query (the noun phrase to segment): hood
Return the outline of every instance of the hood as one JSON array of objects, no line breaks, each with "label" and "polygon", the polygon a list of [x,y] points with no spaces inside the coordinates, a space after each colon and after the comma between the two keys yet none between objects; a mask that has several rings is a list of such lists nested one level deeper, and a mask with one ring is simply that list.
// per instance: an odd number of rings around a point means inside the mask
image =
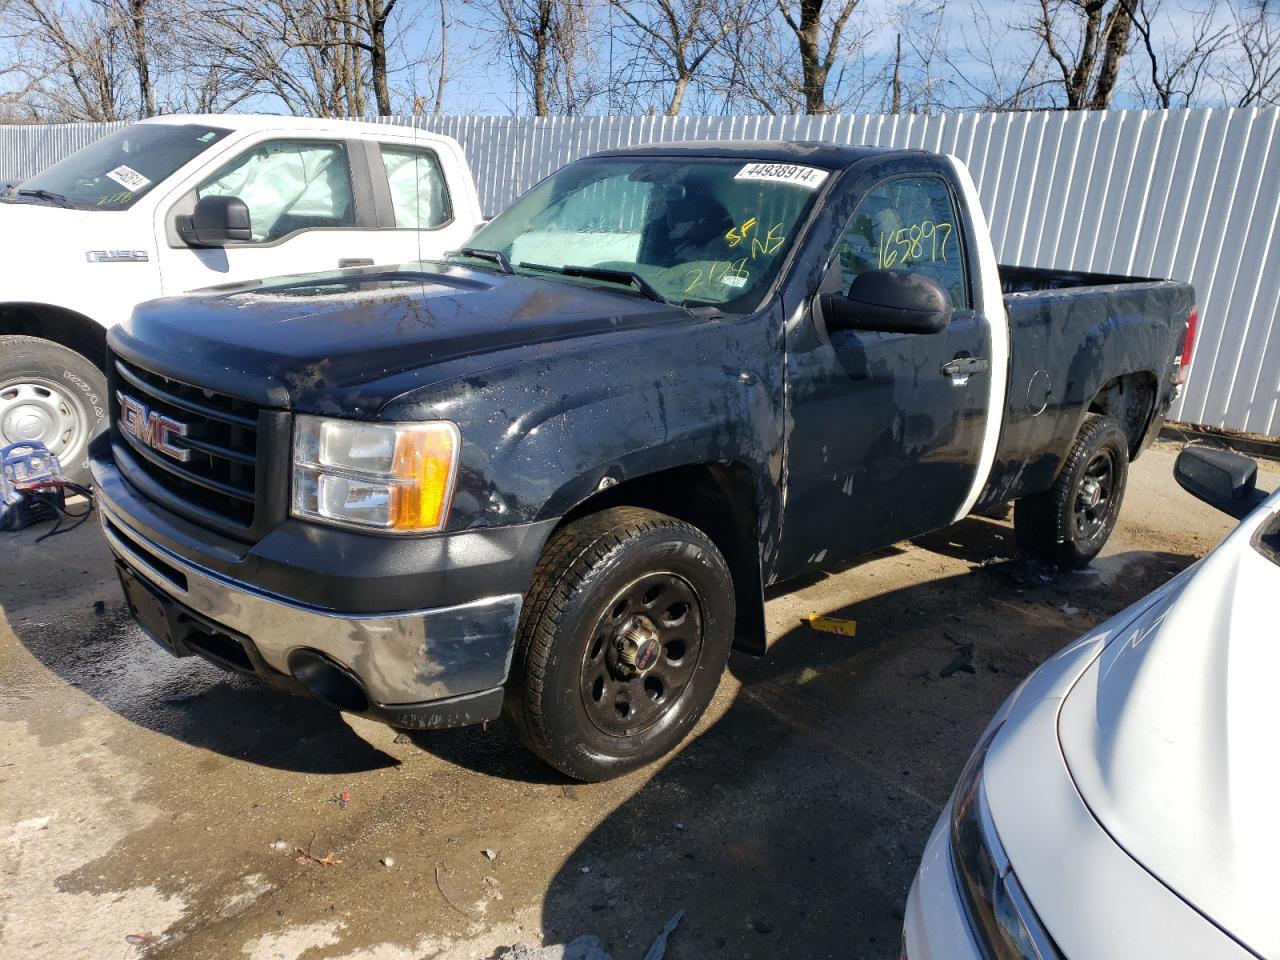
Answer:
[{"label": "hood", "polygon": [[46,257],[50,252],[49,243],[56,241],[63,245],[77,234],[70,232],[82,230],[86,220],[94,215],[103,217],[104,213],[56,206],[52,204],[0,201],[0,242],[4,245],[6,254],[19,254],[36,246]]},{"label": "hood", "polygon": [[1275,877],[1280,866],[1280,833],[1277,804],[1280,793],[1280,695],[1280,636],[1277,632],[1276,598],[1280,593],[1280,563],[1258,546],[1258,536],[1280,521],[1279,492],[1252,514],[1175,590],[1143,614],[1108,646],[1066,697],[1059,718],[1059,734],[1066,762],[1085,802],[1116,842],[1158,879],[1238,941],[1264,957],[1280,958],[1280,921],[1277,917]]},{"label": "hood", "polygon": [[154,301],[136,308],[130,323],[110,336],[114,350],[160,373],[265,404],[311,412],[369,415],[406,390],[480,371],[503,361],[499,352],[529,351],[544,343],[689,322],[690,312],[626,293],[569,282],[494,273],[446,264],[419,264],[390,270],[374,268],[213,288],[197,295]]},{"label": "hood", "polygon": [[0,201],[0,260],[4,265],[5,299],[33,299],[43,302],[74,303],[83,297],[93,299],[87,291],[54,284],[54,277],[74,278],[86,268],[86,252],[96,250],[146,250],[153,261],[155,243],[146,219],[135,211],[101,211],[65,208],[43,203],[20,203]]}]

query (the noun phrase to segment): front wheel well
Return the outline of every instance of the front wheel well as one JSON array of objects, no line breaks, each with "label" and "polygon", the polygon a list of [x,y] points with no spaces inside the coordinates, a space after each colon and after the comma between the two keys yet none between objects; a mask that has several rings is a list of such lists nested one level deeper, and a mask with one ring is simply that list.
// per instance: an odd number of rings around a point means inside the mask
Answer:
[{"label": "front wheel well", "polygon": [[1087,412],[1101,414],[1117,421],[1126,435],[1131,460],[1137,456],[1151,420],[1157,394],[1157,380],[1151,372],[1141,371],[1116,377],[1100,388],[1088,406]]},{"label": "front wheel well", "polygon": [[35,337],[59,344],[81,355],[101,371],[105,372],[105,328],[91,318],[66,308],[40,303],[0,303],[0,335],[17,335]]},{"label": "front wheel well", "polygon": [[573,508],[561,520],[559,526],[614,506],[637,506],[657,511],[696,526],[711,538],[724,557],[733,577],[736,601],[735,649],[761,656],[766,648],[764,601],[759,554],[758,517],[755,489],[750,469],[734,462],[677,467],[626,480],[600,491]]}]

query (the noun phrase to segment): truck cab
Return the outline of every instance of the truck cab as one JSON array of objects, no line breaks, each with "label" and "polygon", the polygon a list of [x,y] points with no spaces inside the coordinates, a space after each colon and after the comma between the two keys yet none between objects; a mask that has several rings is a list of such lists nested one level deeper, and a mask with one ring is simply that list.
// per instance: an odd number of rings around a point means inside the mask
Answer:
[{"label": "truck cab", "polygon": [[106,421],[104,342],[106,330],[126,319],[137,303],[203,288],[281,275],[436,257],[463,244],[482,220],[478,199],[464,153],[453,139],[403,127],[355,122],[258,116],[168,116],[135,123],[96,142],[34,176],[0,191],[0,253],[6,266],[0,286],[0,444],[38,440],[60,457],[69,474],[84,475],[88,440]]},{"label": "truck cab", "polygon": [[273,281],[140,306],[110,337],[111,429],[91,450],[105,535],[118,559],[126,598],[146,632],[178,656],[194,654],[397,727],[430,728],[506,718],[530,748],[568,776],[594,781],[632,769],[675,748],[705,710],[733,647],[764,654],[764,588],[950,524],[974,510],[1014,501],[1017,538],[1026,551],[1064,568],[1086,565],[1108,540],[1123,499],[1127,466],[1158,430],[1188,360],[1194,291],[1173,281],[998,266],[974,184],[960,160],[930,153],[824,143],[670,143],[608,152],[573,162],[531,189],[447,260]]}]

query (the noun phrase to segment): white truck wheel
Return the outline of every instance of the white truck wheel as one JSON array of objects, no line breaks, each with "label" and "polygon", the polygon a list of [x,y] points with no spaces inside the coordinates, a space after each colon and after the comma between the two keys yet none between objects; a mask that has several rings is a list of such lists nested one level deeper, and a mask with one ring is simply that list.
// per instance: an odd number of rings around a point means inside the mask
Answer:
[{"label": "white truck wheel", "polygon": [[39,441],[58,457],[68,478],[81,483],[89,483],[87,444],[107,423],[107,389],[104,374],[80,354],[53,342],[26,336],[0,336],[0,447],[23,441]]}]

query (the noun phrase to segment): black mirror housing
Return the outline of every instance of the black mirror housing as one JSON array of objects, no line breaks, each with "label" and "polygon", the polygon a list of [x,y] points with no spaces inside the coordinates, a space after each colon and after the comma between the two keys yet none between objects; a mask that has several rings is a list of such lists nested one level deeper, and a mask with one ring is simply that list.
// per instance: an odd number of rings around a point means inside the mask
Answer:
[{"label": "black mirror housing", "polygon": [[1174,468],[1175,479],[1185,490],[1204,502],[1238,519],[1242,519],[1264,500],[1268,494],[1256,489],[1257,464],[1251,458],[1232,451],[1203,446],[1188,446],[1179,453]]},{"label": "black mirror housing", "polygon": [[945,330],[950,321],[953,309],[950,295],[939,282],[922,274],[900,270],[875,270],[862,272],[853,280],[845,296],[826,295],[822,303],[824,317],[830,329],[848,329],[919,334],[935,334]]},{"label": "black mirror housing", "polygon": [[205,196],[198,201],[193,214],[182,223],[179,231],[184,241],[194,247],[219,247],[232,242],[243,242],[252,240],[251,217],[247,205],[240,198],[233,196]]}]

